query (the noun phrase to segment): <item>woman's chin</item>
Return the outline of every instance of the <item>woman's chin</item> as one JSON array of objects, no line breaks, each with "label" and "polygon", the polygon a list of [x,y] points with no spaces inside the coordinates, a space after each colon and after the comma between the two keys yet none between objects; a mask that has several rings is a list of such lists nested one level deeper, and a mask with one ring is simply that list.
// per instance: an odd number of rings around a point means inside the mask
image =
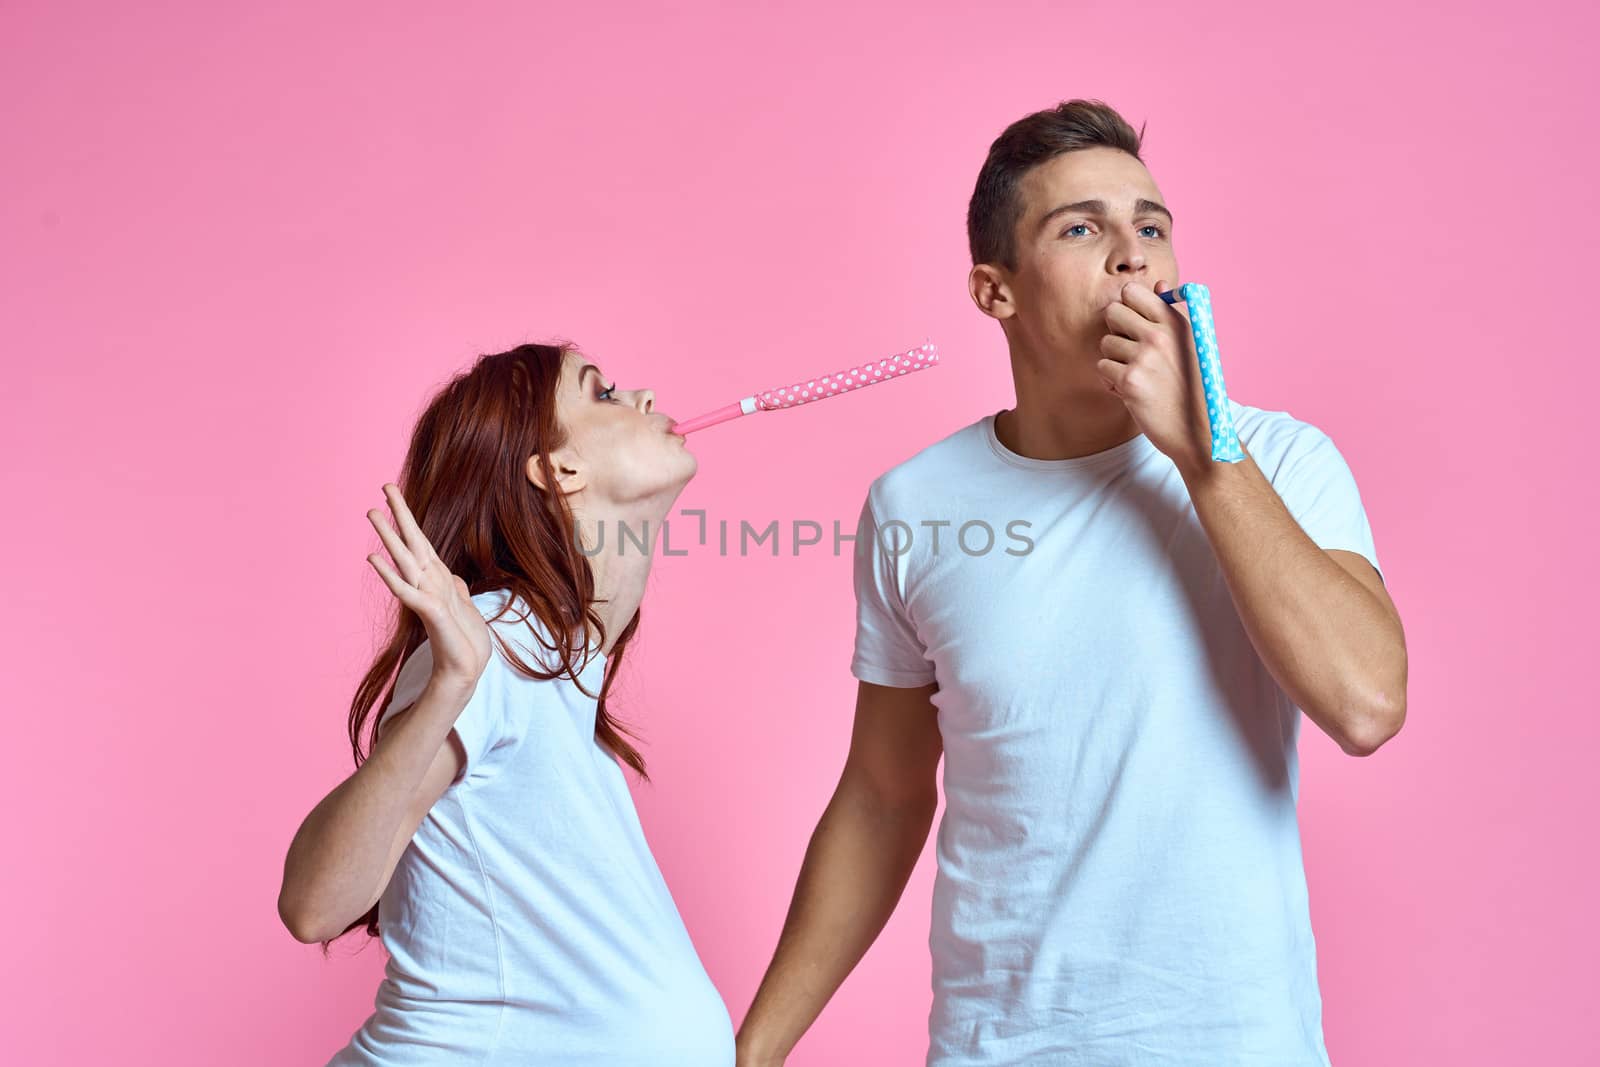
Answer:
[{"label": "woman's chin", "polygon": [[660,491],[675,499],[698,472],[698,460],[690,453],[685,451],[675,458],[669,469],[661,470]]}]

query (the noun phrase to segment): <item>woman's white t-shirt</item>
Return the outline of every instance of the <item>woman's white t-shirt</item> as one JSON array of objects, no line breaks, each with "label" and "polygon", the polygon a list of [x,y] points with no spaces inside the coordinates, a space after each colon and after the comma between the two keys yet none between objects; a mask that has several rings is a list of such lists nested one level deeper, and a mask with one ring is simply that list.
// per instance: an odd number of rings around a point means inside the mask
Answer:
[{"label": "woman's white t-shirt", "polygon": [[[455,728],[467,757],[464,768],[423,821],[380,899],[380,924],[389,959],[372,1015],[328,1067],[409,1067],[426,1064],[585,1064],[715,1067],[734,1063],[733,1031],[727,1009],[700,961],[644,837],[622,769],[594,737],[597,701],[567,679],[535,680],[518,673],[495,642],[494,652]],[[547,634],[521,601],[491,628],[527,663],[546,670],[551,661],[527,626]],[[389,711],[406,707],[419,697],[432,670],[431,648],[425,641],[402,667]],[[605,660],[596,651],[578,675],[589,693],[599,693]],[[485,617],[492,617],[511,594],[497,590],[472,597]]]}]

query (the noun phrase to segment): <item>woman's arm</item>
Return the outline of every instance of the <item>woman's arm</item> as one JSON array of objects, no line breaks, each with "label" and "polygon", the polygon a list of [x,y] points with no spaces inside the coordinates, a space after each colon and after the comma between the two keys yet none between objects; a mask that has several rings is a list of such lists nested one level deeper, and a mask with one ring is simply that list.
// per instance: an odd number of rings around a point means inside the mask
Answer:
[{"label": "woman's arm", "polygon": [[465,753],[450,732],[475,690],[492,652],[488,625],[472,601],[466,584],[445,567],[416,523],[396,485],[383,486],[399,533],[376,508],[367,514],[393,560],[393,567],[376,552],[366,557],[397,599],[421,618],[428,635],[433,671],[416,702],[391,714],[374,743],[372,755],[314,808],[299,828],[287,854],[279,902],[280,917],[296,939],[307,943],[334,938],[377,901],[423,818],[465,765]]},{"label": "woman's arm", "polygon": [[303,821],[288,851],[278,905],[281,920],[296,939],[309,944],[334,938],[379,899],[400,858],[427,813],[459,773],[465,759],[450,731],[473,690],[433,679],[412,707],[390,716],[369,760],[324,798]]}]

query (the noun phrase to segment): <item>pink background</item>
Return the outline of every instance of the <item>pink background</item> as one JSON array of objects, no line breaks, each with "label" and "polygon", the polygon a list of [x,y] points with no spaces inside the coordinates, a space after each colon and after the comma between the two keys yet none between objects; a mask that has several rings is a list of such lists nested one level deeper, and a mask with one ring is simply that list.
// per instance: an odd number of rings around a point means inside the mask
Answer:
[{"label": "pink background", "polygon": [[[0,1041],[11,1064],[322,1064],[370,1010],[382,952],[341,947],[332,963],[288,938],[274,912],[283,852],[300,818],[349,768],[342,720],[386,596],[362,558],[377,544],[365,520],[429,389],[481,352],[560,335],[575,339],[625,386],[653,386],[661,409],[685,417],[763,387],[937,340],[945,366],[857,396],[710,431],[694,442],[703,471],[679,502],[730,520],[852,522],[869,479],[924,444],[1012,401],[1002,336],[965,297],[964,206],[987,144],[1012,118],[1074,95],[1101,97],[1147,128],[1147,160],[1171,205],[1185,276],[1212,286],[1232,395],[1315,423],[1333,435],[1358,476],[1412,651],[1408,727],[1373,760],[1352,760],[1306,723],[1301,811],[1330,1050],[1336,1065],[1573,1063],[1592,1052],[1594,751],[1594,493],[1595,17],[1583,3],[1456,4],[1426,18],[1390,1],[1291,12],[1263,2],[1214,9],[1157,1],[1079,11],[1062,4],[809,5],[805,12],[561,5],[372,5],[363,15],[314,5],[8,3],[0,13],[0,272],[6,361],[0,434],[5,508],[6,938]],[[644,730],[655,783],[636,792],[646,829],[710,973],[739,1021],[772,950],[804,845],[840,770],[852,716],[850,559],[824,548],[775,559],[698,553],[659,561],[621,707]],[[805,1064],[921,1064],[928,1002],[929,848],[892,923],[790,1061]]]}]

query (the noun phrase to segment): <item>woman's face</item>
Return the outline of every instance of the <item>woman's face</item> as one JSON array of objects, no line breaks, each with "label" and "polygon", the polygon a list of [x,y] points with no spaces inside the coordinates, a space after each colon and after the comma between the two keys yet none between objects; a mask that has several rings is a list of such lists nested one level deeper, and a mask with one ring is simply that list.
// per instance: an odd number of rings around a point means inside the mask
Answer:
[{"label": "woman's face", "polygon": [[583,491],[585,510],[614,508],[653,503],[665,509],[697,471],[697,460],[687,447],[683,436],[669,432],[674,419],[654,410],[654,395],[649,389],[622,389],[578,351],[566,352],[557,395],[557,417],[566,432],[567,441],[550,459],[566,491]]}]

